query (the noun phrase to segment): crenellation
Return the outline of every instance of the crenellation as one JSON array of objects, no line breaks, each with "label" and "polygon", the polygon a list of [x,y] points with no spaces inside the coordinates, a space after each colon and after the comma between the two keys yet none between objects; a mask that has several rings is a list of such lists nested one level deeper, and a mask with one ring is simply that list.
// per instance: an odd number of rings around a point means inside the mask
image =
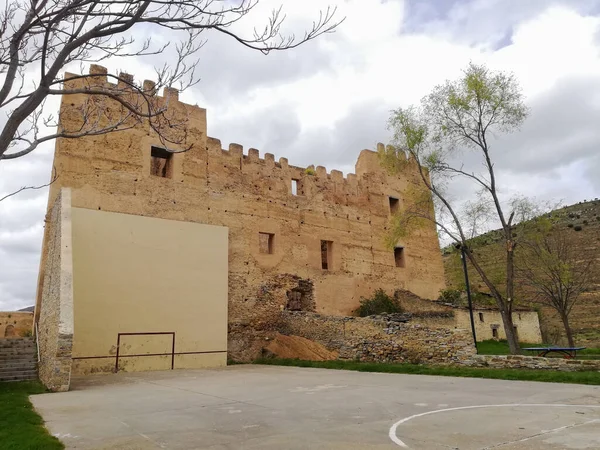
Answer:
[{"label": "crenellation", "polygon": [[327,178],[327,169],[323,166],[317,166],[316,169],[316,173],[317,177],[322,178]]},{"label": "crenellation", "polygon": [[332,170],[330,174],[332,181],[336,183],[340,183],[344,182],[344,179],[343,174],[341,171],[337,170]]},{"label": "crenellation", "polygon": [[134,79],[133,75],[123,72],[122,71],[119,75],[119,79],[117,84],[118,88],[123,89],[131,89],[133,84],[134,84]]},{"label": "crenellation", "polygon": [[248,160],[252,162],[258,162],[260,159],[259,149],[251,148],[248,151]]},{"label": "crenellation", "polygon": [[163,89],[163,93],[162,97],[163,97],[168,101],[174,101],[178,102],[179,100],[179,90],[175,88],[165,86]]},{"label": "crenellation", "polygon": [[279,160],[279,164],[282,169],[286,171],[287,171],[289,166],[288,159],[283,157],[280,157]]},{"label": "crenellation", "polygon": [[94,78],[103,82],[107,82],[107,77],[108,71],[106,67],[99,65],[95,64],[91,64],[89,70],[89,75],[95,75],[95,77]]},{"label": "crenellation", "polygon": [[152,96],[156,94],[156,83],[152,80],[144,80],[142,86],[143,92],[147,94]]},{"label": "crenellation", "polygon": [[231,156],[241,157],[243,154],[243,146],[239,144],[235,143],[230,143],[229,146],[228,150]]}]

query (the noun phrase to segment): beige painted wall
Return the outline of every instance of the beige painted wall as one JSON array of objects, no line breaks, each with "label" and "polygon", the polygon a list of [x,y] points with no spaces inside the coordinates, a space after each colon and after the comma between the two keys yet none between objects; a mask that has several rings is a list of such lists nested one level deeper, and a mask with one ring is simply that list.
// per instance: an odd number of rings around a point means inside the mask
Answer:
[{"label": "beige painted wall", "polygon": [[[104,372],[114,369],[118,333],[175,332],[175,368],[193,368],[225,365],[227,356],[228,229],[223,227],[145,217],[78,208],[73,208],[73,246],[75,325],[73,349],[74,373]],[[146,335],[142,336],[122,336],[119,354],[124,355],[171,353],[171,335]],[[170,369],[170,356],[119,357],[119,370],[133,371]],[[220,352],[200,354],[196,352]]]},{"label": "beige painted wall", "polygon": [[[507,339],[504,330],[500,313],[492,310],[474,310],[474,320],[477,338],[477,341],[494,339],[492,328],[497,328],[498,332],[498,339]],[[530,343],[542,343],[538,313],[534,311],[517,311],[513,313],[513,322],[517,329],[518,337],[521,342]],[[471,329],[469,311],[456,309],[455,312],[456,326],[460,328]]]}]

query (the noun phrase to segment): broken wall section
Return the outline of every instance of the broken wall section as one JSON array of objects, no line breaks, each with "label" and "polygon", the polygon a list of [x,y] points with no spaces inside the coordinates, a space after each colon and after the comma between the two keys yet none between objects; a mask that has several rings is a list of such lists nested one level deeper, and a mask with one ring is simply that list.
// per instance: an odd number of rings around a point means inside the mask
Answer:
[{"label": "broken wall section", "polygon": [[397,362],[443,364],[454,364],[469,360],[477,353],[468,330],[428,326],[418,323],[413,323],[397,315],[385,315],[361,318],[357,317],[347,317],[327,316],[305,312],[292,312],[282,311],[280,321],[280,332],[285,335],[302,337],[321,344],[329,350],[339,352],[339,359],[374,362]]},{"label": "broken wall section", "polygon": [[39,375],[41,382],[52,391],[65,391],[69,390],[72,362],[73,324],[73,288],[71,230],[71,189],[62,188],[50,211],[50,219],[46,226],[50,228],[48,232],[48,254],[45,260],[45,275],[42,291],[37,336],[41,360],[39,366]]}]

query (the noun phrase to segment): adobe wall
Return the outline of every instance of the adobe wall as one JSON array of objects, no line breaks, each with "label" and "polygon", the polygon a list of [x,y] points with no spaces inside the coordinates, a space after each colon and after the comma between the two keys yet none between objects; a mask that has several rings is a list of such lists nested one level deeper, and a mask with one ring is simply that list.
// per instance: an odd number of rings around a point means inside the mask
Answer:
[{"label": "adobe wall", "polygon": [[[296,276],[313,284],[311,309],[323,314],[348,315],[357,307],[361,296],[370,296],[376,288],[409,290],[424,298],[436,298],[445,284],[443,268],[436,231],[433,224],[400,243],[405,249],[405,267],[396,267],[394,253],[383,244],[390,218],[389,196],[399,198],[401,207],[412,203],[408,192],[415,192],[421,185],[414,165],[408,164],[400,176],[390,176],[380,166],[375,152],[363,149],[358,158],[355,174],[344,176],[341,172],[320,167],[310,170],[290,165],[285,157],[277,159],[271,154],[260,155],[257,149],[243,150],[242,146],[233,143],[224,151],[219,140],[207,136],[206,110],[179,102],[175,90],[169,89],[155,100],[167,104],[171,115],[189,124],[185,142],[175,150],[193,144],[190,150],[172,155],[172,177],[166,178],[150,175],[151,146],[163,147],[156,133],[147,125],[139,124],[123,132],[72,139],[57,139],[54,162],[59,179],[50,188],[49,208],[60,187],[71,186],[73,207],[224,226],[229,227],[229,321],[260,322],[267,312],[273,313],[285,308],[288,302],[287,289],[268,292],[282,275]],[[79,108],[87,97],[83,94],[63,96],[60,113],[61,126],[76,127],[81,120]],[[332,241],[332,259],[328,271],[321,268],[321,240]],[[274,234],[272,254],[260,253],[259,232]],[[91,72],[99,75],[95,82],[108,85],[102,68],[92,65]],[[45,236],[39,284],[43,283],[48,236]],[[292,178],[299,181],[298,196],[291,193]],[[65,83],[69,86],[82,85],[81,79]],[[109,104],[112,109],[118,110],[118,105]]]},{"label": "adobe wall", "polygon": [[29,312],[5,311],[7,312],[0,312],[0,339],[5,338],[21,337],[29,335],[32,333],[33,323],[33,314]]}]

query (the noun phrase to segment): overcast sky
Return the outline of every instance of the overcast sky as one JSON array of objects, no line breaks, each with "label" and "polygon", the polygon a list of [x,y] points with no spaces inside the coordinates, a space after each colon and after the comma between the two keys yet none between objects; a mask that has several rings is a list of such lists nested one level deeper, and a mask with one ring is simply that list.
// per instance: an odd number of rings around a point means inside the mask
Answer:
[{"label": "overcast sky", "polygon": [[[391,109],[416,103],[438,83],[457,77],[469,61],[486,63],[490,68],[514,72],[520,82],[532,113],[520,132],[498,141],[493,149],[502,190],[507,195],[518,193],[568,204],[600,196],[600,0],[330,0],[329,4],[338,4],[340,16],[348,17],[339,30],[295,50],[265,56],[242,47],[223,36],[207,35],[208,42],[199,53],[201,81],[194,89],[185,92],[180,99],[208,108],[208,135],[221,139],[225,148],[230,141],[288,158],[291,164],[303,166],[313,164],[352,173],[359,152],[389,138],[385,124]],[[34,304],[47,189],[27,192],[0,202],[0,310],[13,310]],[[22,159],[0,163],[0,197],[26,184],[41,184],[48,180],[51,168],[53,145],[49,145]],[[284,0],[290,30],[309,24],[326,0]],[[105,63],[113,73],[120,69],[133,73],[139,81],[152,76],[153,60],[112,60]],[[262,0],[261,8],[266,12],[283,0]]]}]

